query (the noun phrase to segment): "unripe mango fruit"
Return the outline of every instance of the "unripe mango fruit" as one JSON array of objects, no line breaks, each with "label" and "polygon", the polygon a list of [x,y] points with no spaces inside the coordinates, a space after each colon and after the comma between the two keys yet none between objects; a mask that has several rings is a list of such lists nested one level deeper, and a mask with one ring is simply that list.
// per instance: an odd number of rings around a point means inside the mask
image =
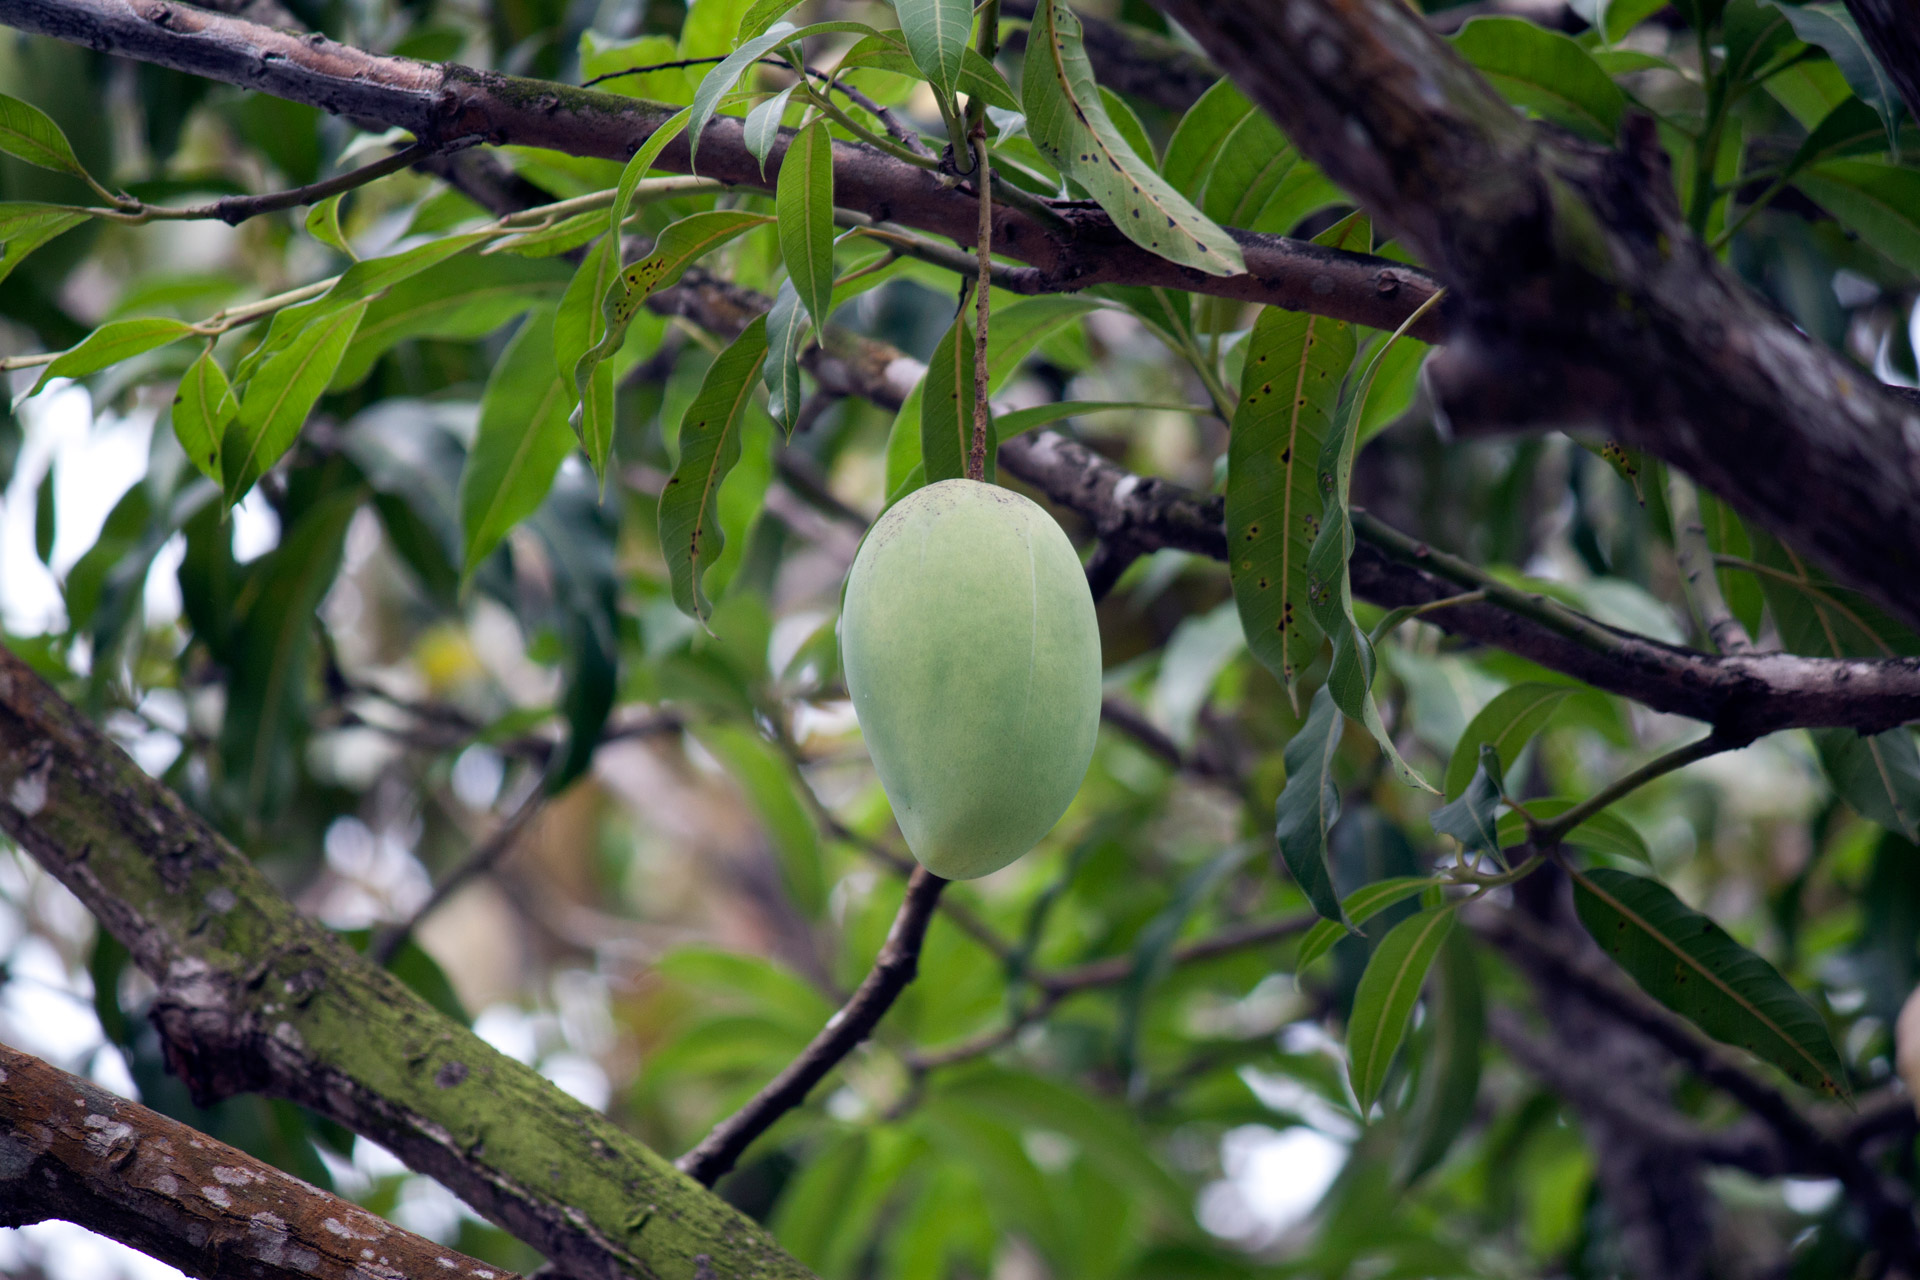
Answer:
[{"label": "unripe mango fruit", "polygon": [[923,487],[893,505],[869,532],[849,573],[840,624],[844,674],[871,757],[910,850],[925,868],[948,879],[976,878],[1005,866],[1032,848],[1057,822],[1083,781],[1095,744],[1100,712],[1101,652],[1094,606],[1080,562],[1059,524],[1031,500],[998,486],[958,478]]}]

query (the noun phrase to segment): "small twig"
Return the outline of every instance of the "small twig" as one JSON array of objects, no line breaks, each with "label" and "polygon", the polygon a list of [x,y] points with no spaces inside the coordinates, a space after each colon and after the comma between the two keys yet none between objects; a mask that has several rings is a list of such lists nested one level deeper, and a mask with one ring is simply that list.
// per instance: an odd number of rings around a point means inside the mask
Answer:
[{"label": "small twig", "polygon": [[1755,651],[1751,637],[1729,607],[1720,588],[1696,489],[1690,480],[1676,469],[1668,468],[1668,502],[1671,515],[1675,553],[1689,599],[1705,633],[1720,654],[1747,654]]},{"label": "small twig", "polygon": [[779,1118],[802,1103],[811,1089],[861,1043],[916,975],[919,954],[939,896],[949,881],[919,867],[908,881],[906,896],[873,966],[854,994],[796,1059],[740,1110],[720,1123],[701,1142],[675,1162],[678,1168],[709,1188],[732,1168],[746,1148]]},{"label": "small twig", "polygon": [[[257,195],[225,197],[203,205],[180,207],[152,206],[140,202],[116,203],[116,209],[87,209],[92,216],[137,226],[158,221],[217,219],[233,226],[263,214],[313,204],[394,173],[434,154],[454,149],[417,141],[402,150],[341,175],[285,191]],[[480,140],[476,137],[460,145],[471,145]]]},{"label": "small twig", "polygon": [[383,967],[390,963],[421,924],[457,890],[471,880],[489,870],[512,848],[543,806],[546,798],[545,787],[536,779],[527,795],[510,815],[435,886],[428,899],[408,920],[379,932],[370,942],[367,953],[370,960]]},{"label": "small twig", "polygon": [[975,286],[976,319],[974,375],[973,431],[967,470],[968,479],[983,481],[990,410],[988,389],[989,379],[988,350],[992,261],[991,257],[993,208],[990,164],[983,125],[974,125],[969,135],[976,162],[973,180],[978,191],[978,223],[976,235],[977,278]]},{"label": "small twig", "polygon": [[1530,830],[1530,843],[1538,847],[1550,847],[1591,817],[1626,795],[1651,781],[1696,761],[1744,745],[1727,739],[1715,732],[1656,757],[1608,785],[1591,797],[1554,818],[1532,824]]}]

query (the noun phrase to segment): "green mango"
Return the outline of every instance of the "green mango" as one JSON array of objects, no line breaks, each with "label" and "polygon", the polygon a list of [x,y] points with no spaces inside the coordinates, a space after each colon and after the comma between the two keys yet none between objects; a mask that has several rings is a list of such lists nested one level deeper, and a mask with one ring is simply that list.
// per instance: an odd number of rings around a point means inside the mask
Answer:
[{"label": "green mango", "polygon": [[1078,556],[1058,524],[1033,501],[995,485],[957,478],[921,488],[893,505],[869,532],[849,573],[840,623],[844,674],[870,754],[908,846],[923,867],[948,879],[974,878],[998,870],[1027,852],[1053,827],[1076,794],[1090,763],[1100,717],[1101,649],[1094,606]]}]

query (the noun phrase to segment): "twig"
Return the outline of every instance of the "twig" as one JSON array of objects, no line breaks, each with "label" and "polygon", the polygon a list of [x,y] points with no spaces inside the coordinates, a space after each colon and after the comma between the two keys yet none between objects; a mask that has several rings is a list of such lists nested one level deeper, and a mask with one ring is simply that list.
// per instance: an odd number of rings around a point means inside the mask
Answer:
[{"label": "twig", "polygon": [[787,1112],[800,1105],[812,1088],[870,1034],[879,1021],[916,974],[919,954],[938,899],[948,881],[920,867],[908,881],[906,896],[873,966],[857,990],[800,1055],[743,1108],[720,1123],[675,1165],[701,1184],[710,1187],[733,1166],[750,1143]]},{"label": "twig", "polygon": [[1751,637],[1729,607],[1721,591],[1697,492],[1691,481],[1677,469],[1668,468],[1668,503],[1671,515],[1675,553],[1686,587],[1686,594],[1714,648],[1724,654],[1747,654],[1755,650]]},{"label": "twig", "polygon": [[1591,817],[1634,790],[1668,773],[1705,758],[1745,744],[1726,739],[1716,732],[1660,755],[1611,783],[1591,797],[1549,820],[1530,823],[1530,843],[1543,848],[1550,847]]},{"label": "twig", "polygon": [[990,411],[988,396],[989,375],[988,354],[990,299],[992,268],[991,252],[993,207],[990,163],[983,126],[975,125],[969,135],[976,162],[973,180],[977,186],[979,213],[975,248],[978,266],[975,288],[976,318],[972,439],[967,466],[967,477],[978,482],[984,478],[985,457]]},{"label": "twig", "polygon": [[413,1234],[348,1201],[314,1187],[205,1134],[0,1043],[0,1152],[0,1227],[16,1227],[57,1218],[75,1223],[200,1277],[243,1275],[270,1280],[363,1280],[371,1275],[519,1278]]},{"label": "twig", "polygon": [[424,920],[440,907],[452,894],[469,881],[491,869],[514,845],[542,808],[547,797],[544,786],[536,778],[528,793],[510,815],[435,886],[426,902],[406,921],[381,931],[369,944],[367,957],[382,968],[389,964]]},{"label": "twig", "polygon": [[[175,207],[149,205],[139,201],[114,200],[114,208],[95,208],[83,210],[93,217],[139,226],[154,221],[197,220],[219,220],[233,226],[263,214],[318,203],[332,196],[362,186],[425,159],[456,148],[416,142],[402,150],[341,175],[285,191],[257,195],[224,197],[203,205]],[[481,140],[477,137],[461,140],[458,146],[472,146]]]}]

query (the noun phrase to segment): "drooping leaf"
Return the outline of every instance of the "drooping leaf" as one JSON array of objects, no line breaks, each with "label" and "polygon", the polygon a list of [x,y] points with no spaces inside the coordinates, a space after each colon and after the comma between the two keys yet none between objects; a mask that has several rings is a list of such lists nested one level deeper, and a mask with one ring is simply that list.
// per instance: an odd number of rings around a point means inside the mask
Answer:
[{"label": "drooping leaf", "polygon": [[[1345,916],[1358,932],[1364,933],[1363,924],[1380,912],[1441,883],[1432,877],[1402,876],[1376,881],[1356,889],[1341,900]],[[1314,924],[1302,938],[1295,957],[1295,974],[1300,974],[1348,934],[1337,919],[1322,919]]]},{"label": "drooping leaf", "polygon": [[1215,275],[1233,275],[1245,270],[1239,246],[1135,154],[1108,118],[1084,50],[1079,19],[1056,0],[1043,0],[1036,10],[1028,46],[1022,88],[1029,136],[1058,169],[1082,184],[1128,238],[1164,258]]},{"label": "drooping leaf", "polygon": [[609,208],[607,230],[610,235],[617,236],[628,215],[634,193],[650,171],[659,154],[669,142],[678,137],[689,121],[693,108],[689,108],[675,114],[654,130],[624,166],[616,190],[615,200]]},{"label": "drooping leaf", "polygon": [[1478,761],[1469,781],[1458,796],[1433,812],[1430,822],[1436,832],[1454,837],[1468,852],[1484,852],[1498,857],[1501,848],[1497,824],[1497,811],[1503,800],[1501,781],[1503,773],[1499,751],[1490,743],[1482,742],[1478,750]]},{"label": "drooping leaf", "polygon": [[[941,339],[929,363],[920,402],[922,455],[927,483],[965,477],[974,424],[975,394],[975,343],[972,308],[965,308]],[[993,479],[993,458],[997,451],[996,431],[989,415],[986,452],[988,480]]]},{"label": "drooping leaf", "polygon": [[733,89],[747,69],[770,51],[792,39],[796,28],[790,23],[778,20],[761,33],[746,40],[702,78],[690,107],[687,127],[690,143],[689,172],[697,172],[697,154],[704,130],[725,96]]},{"label": "drooping leaf", "polygon": [[42,563],[51,567],[53,550],[57,533],[57,498],[55,484],[55,468],[50,464],[37,489],[35,506],[34,537],[35,554]]},{"label": "drooping leaf", "polygon": [[768,392],[768,413],[785,434],[790,435],[797,424],[802,398],[799,360],[809,328],[807,315],[791,282],[782,282],[766,318],[767,357],[762,377]]},{"label": "drooping leaf", "polygon": [[1689,908],[1659,881],[1607,868],[1574,872],[1576,910],[1589,933],[1644,990],[1718,1040],[1747,1049],[1777,1067],[1801,1085],[1845,1099],[1852,1097],[1845,1069],[1822,1018],[1769,963],[1734,940],[1713,920]]},{"label": "drooping leaf", "polygon": [[86,181],[91,181],[61,129],[44,111],[22,100],[0,93],[0,153],[9,154],[37,167],[66,173]]},{"label": "drooping leaf", "polygon": [[340,192],[313,205],[305,215],[304,224],[309,234],[322,243],[349,258],[356,257],[346,239],[339,220],[340,205],[346,193]]},{"label": "drooping leaf", "polygon": [[743,141],[750,155],[755,158],[764,180],[766,162],[774,144],[778,140],[780,128],[792,96],[798,87],[796,83],[756,106],[748,113],[743,128]]},{"label": "drooping leaf", "polygon": [[574,444],[567,420],[566,384],[555,368],[551,312],[543,310],[529,314],[496,364],[483,394],[475,437],[460,476],[458,498],[464,542],[463,577],[469,577],[513,526],[532,513],[546,496],[562,461]]},{"label": "drooping leaf", "polygon": [[1313,697],[1307,718],[1285,748],[1286,781],[1276,804],[1276,838],[1282,862],[1320,916],[1350,929],[1351,924],[1335,892],[1327,859],[1327,831],[1339,813],[1339,792],[1332,779],[1332,764],[1344,723],[1330,691],[1323,686]]},{"label": "drooping leaf", "polygon": [[1863,816],[1912,840],[1920,839],[1920,751],[1916,750],[1913,732],[1901,726],[1878,734],[1865,735],[1843,728],[1815,729],[1812,734],[1821,765],[1837,792]]},{"label": "drooping leaf", "polygon": [[189,367],[178,386],[171,410],[171,420],[176,437],[188,458],[201,473],[217,484],[223,481],[220,450],[225,431],[237,413],[239,404],[232,393],[226,376],[209,347]]},{"label": "drooping leaf", "polygon": [[85,213],[55,206],[28,202],[0,202],[0,282],[4,281],[14,268],[40,245],[89,220]]},{"label": "drooping leaf", "polygon": [[[597,454],[603,461],[611,452],[614,388],[611,363],[603,359],[588,361],[591,353],[600,349],[608,332],[608,317],[601,301],[613,291],[618,270],[618,239],[608,234],[584,256],[555,311],[553,352],[570,401],[570,424],[591,462]],[[584,384],[577,381],[577,372],[585,365],[590,375]]]},{"label": "drooping leaf", "polygon": [[775,199],[781,254],[791,279],[816,328],[823,328],[829,316],[833,289],[834,191],[832,140],[824,119],[817,119],[794,135],[786,150],[777,179]]},{"label": "drooping leaf", "polygon": [[1538,112],[1542,116],[1597,141],[1611,142],[1617,134],[1626,95],[1579,44],[1570,37],[1517,17],[1483,17],[1470,20],[1453,39],[1455,48],[1513,102]]},{"label": "drooping leaf", "polygon": [[1908,270],[1920,271],[1920,171],[1868,158],[1831,159],[1801,171],[1792,184],[1880,253]]},{"label": "drooping leaf", "polygon": [[1411,1185],[1440,1162],[1473,1117],[1479,1090],[1485,1017],[1485,997],[1473,948],[1465,935],[1455,934],[1446,939],[1439,954],[1430,1010],[1431,1039],[1423,1061],[1399,1161],[1399,1178],[1403,1185]]},{"label": "drooping leaf", "polygon": [[260,365],[246,387],[235,417],[223,437],[220,452],[226,501],[235,504],[251,489],[260,476],[291,448],[316,400],[326,388],[368,304],[363,302],[323,315],[292,336],[279,352]]},{"label": "drooping leaf", "polygon": [[46,366],[28,394],[36,395],[54,378],[79,378],[191,335],[194,331],[191,325],[179,320],[162,317],[143,317],[110,322],[101,326]]},{"label": "drooping leaf", "polygon": [[700,586],[706,569],[718,558],[726,542],[719,521],[718,497],[720,486],[739,458],[741,422],[750,405],[757,374],[768,353],[768,322],[759,317],[715,360],[681,423],[679,463],[661,496],[659,510],[660,541],[669,566],[675,603],[686,613],[704,622],[712,610]]},{"label": "drooping leaf", "polygon": [[1897,85],[1873,53],[1844,4],[1829,0],[1803,5],[1778,4],[1778,0],[1768,0],[1776,5],[1801,40],[1824,49],[1861,100],[1871,107],[1882,120],[1891,150],[1903,109]]},{"label": "drooping leaf", "polygon": [[951,105],[959,86],[961,69],[973,28],[973,7],[969,0],[893,0],[906,45],[915,65],[941,98]]},{"label": "drooping leaf", "polygon": [[1452,930],[1454,909],[1451,905],[1425,910],[1401,922],[1384,937],[1369,960],[1356,991],[1347,1031],[1350,1080],[1363,1115],[1369,1110],[1380,1094],[1395,1053],[1400,1046],[1429,969]]},{"label": "drooping leaf", "polygon": [[1545,726],[1574,687],[1527,681],[1502,691],[1475,715],[1461,736],[1450,757],[1444,777],[1443,794],[1450,800],[1462,795],[1479,765],[1481,745],[1492,745],[1501,761],[1515,762],[1526,744]]},{"label": "drooping leaf", "polygon": [[1248,342],[1239,402],[1229,440],[1225,517],[1231,582],[1250,650],[1293,692],[1299,674],[1319,653],[1322,632],[1309,606],[1307,559],[1319,532],[1323,506],[1315,471],[1338,406],[1340,387],[1354,356],[1355,337],[1350,323],[1267,307],[1257,319]]},{"label": "drooping leaf", "polygon": [[[1651,866],[1651,854],[1642,836],[1628,821],[1610,810],[1602,810],[1585,819],[1580,825],[1560,838],[1563,845],[1624,857]],[[1567,796],[1526,799],[1525,807],[1537,820],[1548,821],[1559,816],[1580,802]],[[1526,838],[1525,817],[1516,811],[1502,815],[1498,823],[1499,840],[1502,848],[1520,845]]]}]

